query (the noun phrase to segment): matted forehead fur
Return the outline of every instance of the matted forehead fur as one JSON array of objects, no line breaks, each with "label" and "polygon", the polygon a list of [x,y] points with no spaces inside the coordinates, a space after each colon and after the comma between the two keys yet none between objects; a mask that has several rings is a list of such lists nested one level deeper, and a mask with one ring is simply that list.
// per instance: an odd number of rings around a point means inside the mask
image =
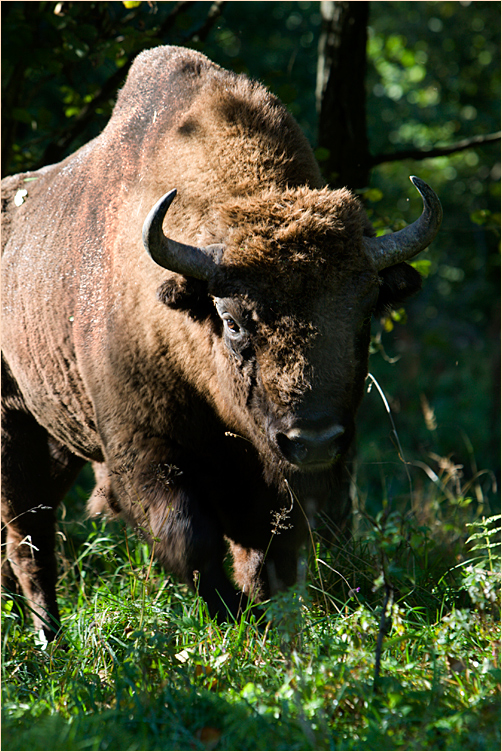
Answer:
[{"label": "matted forehead fur", "polygon": [[233,278],[241,277],[249,283],[253,279],[263,287],[268,278],[276,288],[279,280],[283,280],[282,289],[287,288],[291,295],[297,296],[299,286],[305,292],[329,279],[331,283],[350,274],[368,269],[369,264],[362,247],[363,235],[372,235],[371,225],[359,200],[347,189],[332,190],[302,187],[280,191],[271,189],[257,196],[233,199],[219,206],[212,218],[214,222],[207,231],[208,242],[223,242],[225,246],[223,261],[225,268]]},{"label": "matted forehead fur", "polygon": [[[362,244],[363,236],[373,232],[360,201],[347,190],[312,189],[301,187],[282,191],[269,190],[259,196],[230,200],[216,210],[212,242],[224,237],[225,249],[223,255],[224,273],[230,295],[237,293],[245,307],[258,313],[256,323],[258,338],[255,343],[258,352],[263,383],[269,398],[279,410],[286,410],[310,388],[312,375],[308,354],[320,334],[319,321],[310,317],[322,294],[333,292],[340,300],[342,308],[362,273],[370,271],[370,263],[365,255]],[[337,330],[345,328],[345,322],[337,319]]]}]

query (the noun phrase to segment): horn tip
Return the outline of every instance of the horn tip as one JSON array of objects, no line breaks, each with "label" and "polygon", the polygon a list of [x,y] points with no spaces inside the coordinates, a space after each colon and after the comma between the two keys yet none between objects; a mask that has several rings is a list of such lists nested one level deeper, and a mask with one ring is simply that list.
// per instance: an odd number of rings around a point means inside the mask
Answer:
[{"label": "horn tip", "polygon": [[418,177],[414,175],[412,175],[408,177],[412,183],[417,189],[419,185],[426,185],[423,180],[422,180]]},{"label": "horn tip", "polygon": [[151,235],[156,233],[161,232],[163,220],[169,208],[177,193],[177,189],[173,188],[161,197],[150,211],[144,222],[142,230],[142,238],[144,246],[150,256],[152,256],[150,248],[151,240]]},{"label": "horn tip", "polygon": [[434,208],[434,221],[438,228],[442,220],[443,213],[440,201],[433,189],[424,181],[416,176],[409,176],[410,180],[421,195],[424,201],[424,205],[427,204],[431,209]]},{"label": "horn tip", "polygon": [[169,191],[162,196],[157,203],[156,206],[162,206],[167,205],[167,209],[177,194],[177,189],[175,188]]}]

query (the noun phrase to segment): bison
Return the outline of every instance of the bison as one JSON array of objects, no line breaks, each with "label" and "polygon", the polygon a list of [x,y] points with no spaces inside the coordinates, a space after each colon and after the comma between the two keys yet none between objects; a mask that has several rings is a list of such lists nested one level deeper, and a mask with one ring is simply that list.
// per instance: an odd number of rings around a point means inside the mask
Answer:
[{"label": "bison", "polygon": [[[60,163],[3,180],[3,397],[2,502],[6,534],[4,574],[11,589],[19,586],[33,614],[35,626],[51,641],[59,630],[54,546],[57,507],[85,462],[93,462],[97,483],[88,510],[120,515],[149,541],[164,568],[192,587],[197,572],[199,590],[212,614],[236,616],[248,599],[257,602],[296,582],[298,553],[318,512],[326,508],[341,529],[348,515],[346,460],[354,437],[354,423],[367,374],[371,316],[400,303],[420,288],[420,276],[406,261],[430,244],[441,223],[441,206],[434,192],[418,178],[412,178],[425,203],[421,218],[399,232],[376,239],[360,201],[347,189],[330,190],[323,180],[309,144],[283,104],[256,81],[225,71],[194,50],[165,46],[142,52],[135,60],[107,125],[100,135]],[[234,583],[225,575],[224,560],[231,551]]]}]

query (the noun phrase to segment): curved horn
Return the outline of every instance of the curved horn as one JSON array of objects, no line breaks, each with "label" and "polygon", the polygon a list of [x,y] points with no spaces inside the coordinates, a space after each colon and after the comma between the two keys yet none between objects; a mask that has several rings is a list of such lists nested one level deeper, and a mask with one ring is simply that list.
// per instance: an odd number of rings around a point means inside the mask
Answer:
[{"label": "curved horn", "polygon": [[410,180],[422,196],[424,207],[421,216],[414,223],[399,231],[376,238],[364,238],[364,245],[366,253],[371,257],[378,270],[389,267],[413,257],[429,245],[435,237],[440,227],[443,213],[440,201],[434,191],[423,181],[415,176],[410,176]]},{"label": "curved horn", "polygon": [[222,246],[210,246],[204,248],[183,244],[166,237],[162,229],[163,220],[177,192],[174,188],[163,196],[150,211],[143,225],[142,236],[144,247],[152,259],[161,266],[169,270],[188,277],[193,277],[203,280],[209,280],[219,262],[222,251]]}]

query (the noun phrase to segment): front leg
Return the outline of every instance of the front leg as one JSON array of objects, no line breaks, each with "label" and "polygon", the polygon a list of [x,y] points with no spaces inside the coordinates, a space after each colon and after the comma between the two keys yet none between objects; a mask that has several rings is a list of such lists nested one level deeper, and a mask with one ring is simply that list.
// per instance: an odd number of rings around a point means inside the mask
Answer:
[{"label": "front leg", "polygon": [[255,480],[254,485],[252,479],[256,474],[249,477],[246,486],[249,490],[249,495],[241,497],[239,507],[227,502],[225,510],[225,530],[233,558],[233,579],[246,594],[255,602],[261,602],[293,585],[297,582],[299,552],[308,539],[308,524],[302,507],[295,497],[294,502],[282,494],[278,494],[274,487],[269,487]]},{"label": "front leg", "polygon": [[271,596],[295,584],[297,580],[298,562],[298,547],[278,544],[274,540],[266,551],[250,547],[245,547],[230,540],[230,546],[233,558],[233,565],[234,579],[244,593],[255,602],[266,600]]},{"label": "front leg", "polygon": [[162,502],[151,509],[148,532],[143,526],[143,531],[151,542],[156,556],[165,569],[172,572],[186,584],[196,589],[206,602],[211,616],[217,616],[223,620],[229,617],[236,618],[241,610],[245,609],[247,600],[228,579],[224,569],[224,561],[227,549],[222,530],[216,516],[208,506],[202,490],[189,483],[183,484],[179,483],[175,490],[165,493]]},{"label": "front leg", "polygon": [[136,435],[134,451],[116,461],[108,459],[108,478],[100,477],[100,487],[106,487],[107,500],[113,499],[113,506],[150,545],[156,558],[164,568],[200,594],[206,602],[211,615],[224,619],[229,615],[236,618],[248,600],[231,583],[225,574],[224,565],[227,547],[210,491],[212,485],[196,465],[193,458],[174,451],[160,440],[146,440],[140,446]]}]

